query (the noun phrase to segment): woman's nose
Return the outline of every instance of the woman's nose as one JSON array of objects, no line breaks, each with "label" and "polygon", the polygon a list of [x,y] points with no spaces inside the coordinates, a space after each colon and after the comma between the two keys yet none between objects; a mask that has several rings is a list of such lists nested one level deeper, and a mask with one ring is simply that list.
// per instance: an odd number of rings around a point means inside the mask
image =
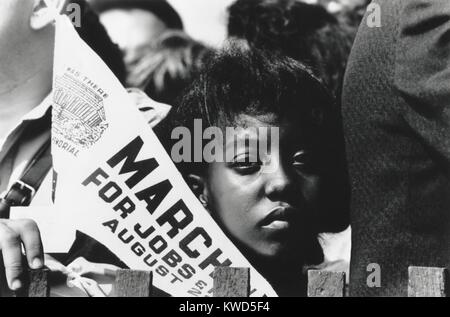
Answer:
[{"label": "woman's nose", "polygon": [[268,198],[274,201],[286,200],[290,198],[293,192],[294,182],[293,177],[288,173],[284,167],[280,164],[277,168],[270,172],[265,175],[266,179],[265,191]]}]

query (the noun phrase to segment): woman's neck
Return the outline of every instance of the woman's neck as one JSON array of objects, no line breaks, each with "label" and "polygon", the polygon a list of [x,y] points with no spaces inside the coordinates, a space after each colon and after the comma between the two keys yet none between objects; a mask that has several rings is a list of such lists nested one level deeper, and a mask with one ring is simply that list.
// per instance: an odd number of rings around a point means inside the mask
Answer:
[{"label": "woman's neck", "polygon": [[280,297],[304,297],[307,293],[307,289],[306,278],[304,277],[303,268],[305,261],[298,256],[294,257],[291,256],[284,258],[280,256],[275,259],[259,255],[256,254],[247,248],[240,245],[239,248],[253,267],[266,279]]},{"label": "woman's neck", "polygon": [[255,268],[264,276],[274,289],[277,294],[281,297],[302,297],[306,296],[307,290],[306,278],[305,277],[302,270],[303,264],[297,259],[294,261],[289,260],[283,261],[284,260],[268,261],[260,258],[260,259],[253,258],[250,261]]},{"label": "woman's neck", "polygon": [[304,271],[305,265],[318,264],[323,262],[323,252],[316,237],[313,234],[310,239],[303,248],[299,246],[297,250],[286,251],[276,257],[266,257],[256,254],[246,247],[235,242],[236,244],[252,265],[272,286],[277,294],[281,297],[303,297],[307,296],[307,277]]}]

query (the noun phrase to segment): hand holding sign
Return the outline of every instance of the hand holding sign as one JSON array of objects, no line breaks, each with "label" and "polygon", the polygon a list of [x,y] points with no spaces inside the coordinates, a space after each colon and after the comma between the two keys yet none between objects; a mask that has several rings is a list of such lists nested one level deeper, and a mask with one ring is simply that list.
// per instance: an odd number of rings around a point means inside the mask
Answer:
[{"label": "hand holding sign", "polygon": [[0,250],[3,256],[3,263],[5,268],[6,276],[9,288],[14,291],[21,289],[23,287],[23,283],[20,278],[23,272],[22,255],[22,243],[26,252],[26,257],[29,267],[33,269],[39,269],[43,267],[44,259],[42,244],[38,227],[32,220],[8,220],[0,219]]}]

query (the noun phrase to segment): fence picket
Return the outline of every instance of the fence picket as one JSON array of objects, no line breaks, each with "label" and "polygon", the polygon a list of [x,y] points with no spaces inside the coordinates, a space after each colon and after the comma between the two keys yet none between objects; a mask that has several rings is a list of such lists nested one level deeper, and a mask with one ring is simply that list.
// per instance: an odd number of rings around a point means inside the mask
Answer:
[{"label": "fence picket", "polygon": [[214,272],[213,275],[214,280],[213,285],[213,297],[249,297],[250,291],[250,269],[248,268],[217,267]]},{"label": "fence picket", "polygon": [[447,287],[448,287],[448,271],[443,268],[417,267],[409,267],[408,297],[445,297],[449,295]]},{"label": "fence picket", "polygon": [[114,288],[116,297],[150,297],[152,291],[153,285],[152,276],[152,272],[148,271],[124,270],[118,270],[116,273],[116,278]]},{"label": "fence picket", "polygon": [[344,297],[345,291],[345,273],[341,272],[333,272],[313,270],[308,270],[308,297]]}]

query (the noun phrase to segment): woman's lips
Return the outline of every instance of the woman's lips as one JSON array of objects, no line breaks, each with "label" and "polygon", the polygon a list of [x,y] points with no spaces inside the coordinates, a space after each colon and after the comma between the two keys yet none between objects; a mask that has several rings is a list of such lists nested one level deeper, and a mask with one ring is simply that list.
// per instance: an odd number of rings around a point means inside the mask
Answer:
[{"label": "woman's lips", "polygon": [[267,225],[262,226],[262,228],[267,229],[280,231],[278,230],[287,230],[290,228],[290,224],[288,221],[276,220]]},{"label": "woman's lips", "polygon": [[260,222],[260,226],[265,229],[278,230],[286,230],[290,228],[294,217],[297,211],[291,207],[284,207],[280,206],[275,208],[271,210],[267,216]]}]

